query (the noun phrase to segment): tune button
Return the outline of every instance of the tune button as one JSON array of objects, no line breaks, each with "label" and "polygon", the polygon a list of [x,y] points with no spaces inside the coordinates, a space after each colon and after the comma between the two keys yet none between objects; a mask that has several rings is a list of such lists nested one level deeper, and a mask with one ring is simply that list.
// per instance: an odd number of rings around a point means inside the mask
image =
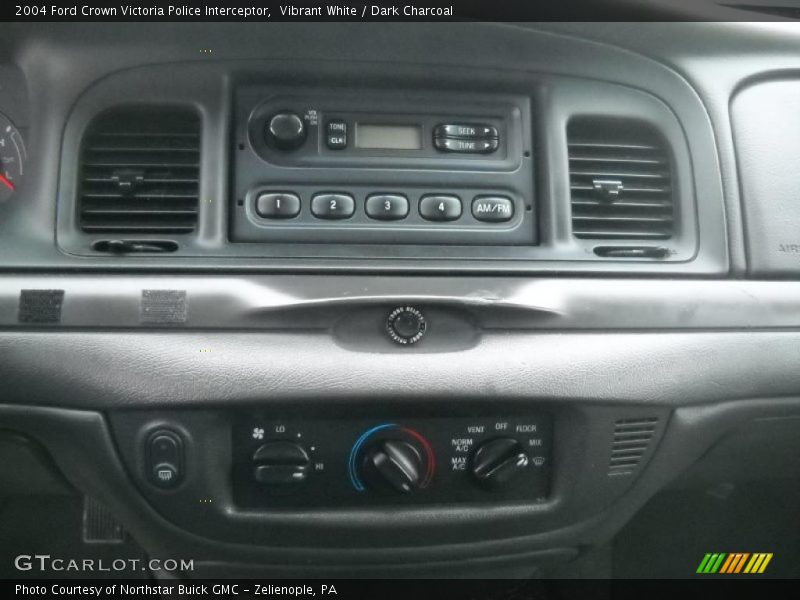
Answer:
[{"label": "tune button", "polygon": [[479,139],[445,138],[434,138],[434,146],[439,150],[445,152],[477,154],[492,153],[498,149],[499,143],[497,139],[487,139],[483,140]]}]

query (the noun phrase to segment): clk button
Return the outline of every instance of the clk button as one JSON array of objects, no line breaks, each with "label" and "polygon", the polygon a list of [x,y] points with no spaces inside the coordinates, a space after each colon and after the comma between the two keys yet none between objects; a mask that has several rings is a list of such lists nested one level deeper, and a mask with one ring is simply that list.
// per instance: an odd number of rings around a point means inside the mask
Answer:
[{"label": "clk button", "polygon": [[480,221],[487,222],[505,222],[511,220],[514,215],[514,204],[510,198],[499,196],[481,196],[474,199],[472,205],[472,213],[474,218]]}]

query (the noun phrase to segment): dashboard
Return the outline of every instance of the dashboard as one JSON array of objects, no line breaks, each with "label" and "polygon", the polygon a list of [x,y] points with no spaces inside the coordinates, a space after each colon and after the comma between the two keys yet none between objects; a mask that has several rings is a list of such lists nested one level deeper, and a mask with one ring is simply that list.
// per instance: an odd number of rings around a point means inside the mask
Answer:
[{"label": "dashboard", "polygon": [[[22,487],[63,478],[74,493],[94,499],[152,556],[192,556],[196,569],[186,577],[297,576],[533,577],[562,574],[614,540],[651,501],[669,490],[797,476],[798,369],[800,242],[796,236],[800,30],[792,24],[502,24],[498,23],[246,24],[153,23],[145,29],[134,24],[5,24],[0,59],[0,429],[17,437],[0,446],[0,462],[31,464],[26,475],[0,468],[0,476]],[[733,465],[717,461],[738,452],[751,457]],[[797,576],[789,558],[771,568]],[[589,577],[612,575],[590,561]]]}]

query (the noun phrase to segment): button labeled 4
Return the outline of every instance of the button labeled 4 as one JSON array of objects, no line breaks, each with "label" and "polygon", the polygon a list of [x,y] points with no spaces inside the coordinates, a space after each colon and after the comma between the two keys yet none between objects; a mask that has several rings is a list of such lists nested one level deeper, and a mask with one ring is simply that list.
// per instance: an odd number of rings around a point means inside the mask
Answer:
[{"label": "button labeled 4", "polygon": [[420,215],[426,220],[435,221],[451,221],[456,220],[462,215],[462,206],[461,201],[457,196],[451,195],[429,195],[421,198],[419,208]]}]

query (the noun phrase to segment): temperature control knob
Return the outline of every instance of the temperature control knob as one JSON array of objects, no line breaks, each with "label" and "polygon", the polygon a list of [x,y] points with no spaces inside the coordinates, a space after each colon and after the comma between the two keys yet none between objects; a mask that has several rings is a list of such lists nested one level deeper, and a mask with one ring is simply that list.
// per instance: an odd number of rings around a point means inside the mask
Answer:
[{"label": "temperature control knob", "polygon": [[298,114],[291,112],[282,112],[274,115],[268,123],[266,131],[266,137],[268,145],[281,150],[293,150],[298,148],[305,142],[307,135],[307,129],[304,121]]},{"label": "temperature control knob", "polygon": [[400,493],[409,493],[420,486],[424,469],[423,460],[418,450],[409,443],[401,440],[388,439],[382,441],[365,453],[362,468],[364,477],[370,487],[388,488]]},{"label": "temperature control knob", "polygon": [[521,473],[528,466],[529,458],[520,442],[512,438],[496,438],[481,445],[475,453],[472,459],[472,473],[481,485],[488,488],[495,488],[502,487]]},{"label": "temperature control knob", "polygon": [[436,463],[433,449],[427,439],[415,430],[395,423],[384,423],[367,429],[357,439],[351,449],[348,461],[348,471],[351,483],[357,492],[374,491],[381,491],[405,494],[428,488],[434,478]]}]

